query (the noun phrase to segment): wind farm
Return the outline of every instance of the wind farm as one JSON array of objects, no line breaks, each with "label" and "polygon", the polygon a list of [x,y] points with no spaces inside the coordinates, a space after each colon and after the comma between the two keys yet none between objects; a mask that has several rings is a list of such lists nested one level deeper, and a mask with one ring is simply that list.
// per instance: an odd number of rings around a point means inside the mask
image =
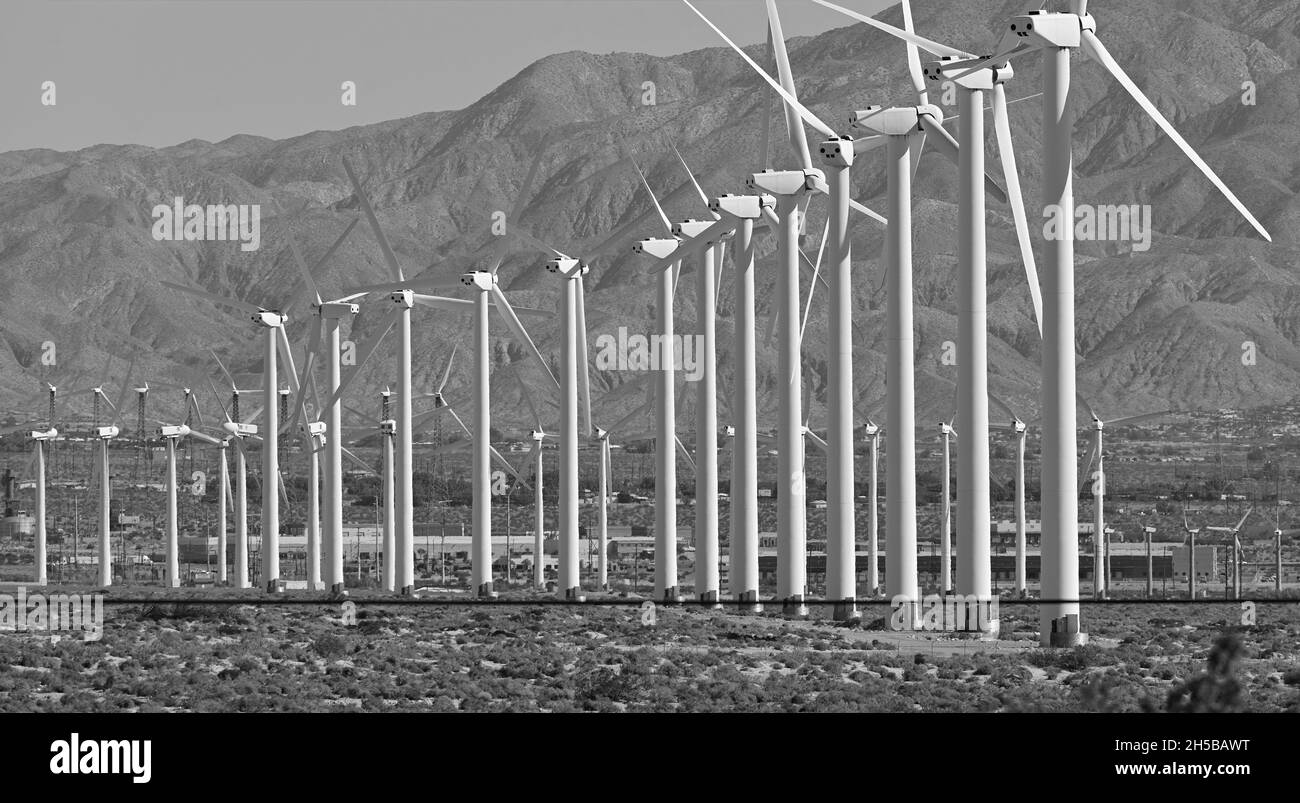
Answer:
[{"label": "wind farm", "polygon": [[[1283,45],[1261,39],[1250,66],[1190,92],[1154,63],[1146,37],[1212,36],[1183,18],[1114,3],[1058,0],[1007,14],[1008,3],[682,0],[655,5],[662,22],[707,38],[708,47],[681,56],[609,55],[605,72],[586,53],[546,56],[468,108],[287,139],[199,146],[188,157],[148,150],[52,165],[0,162],[0,198],[34,231],[41,199],[72,191],[50,176],[89,169],[96,199],[123,181],[132,190],[83,222],[90,200],[70,198],[56,263],[73,272],[85,225],[127,232],[96,252],[115,274],[95,297],[38,315],[43,242],[0,254],[0,273],[16,290],[0,307],[0,450],[5,508],[0,535],[0,589],[99,595],[147,606],[237,605],[276,611],[277,625],[361,608],[388,650],[434,626],[477,635],[467,644],[492,666],[506,662],[482,628],[514,629],[531,610],[557,645],[567,615],[615,645],[662,637],[705,649],[729,631],[755,653],[726,651],[736,688],[763,688],[780,674],[759,639],[792,638],[801,656],[823,642],[843,665],[824,689],[847,695],[844,710],[877,710],[858,688],[962,679],[971,659],[1011,695],[995,704],[981,685],[963,704],[974,710],[1071,710],[1100,702],[1043,674],[1045,667],[1133,667],[1131,707],[1144,683],[1171,695],[1192,676],[1161,676],[1152,656],[1182,661],[1219,643],[1214,624],[1247,609],[1286,635],[1300,622],[1300,515],[1300,342],[1290,296],[1299,285],[1286,137],[1252,93],[1289,93]],[[257,244],[151,237],[148,201],[180,195],[196,208],[261,208]],[[645,689],[588,670],[567,703],[649,711]],[[1286,669],[1260,663],[1254,699],[1278,706]],[[1213,18],[1216,47],[1244,53],[1238,22]],[[1149,629],[1152,613],[1191,629],[1176,645]],[[63,280],[47,297],[72,299],[77,285]],[[513,695],[492,693],[489,708],[507,710]],[[934,703],[889,692],[913,711]]]}]

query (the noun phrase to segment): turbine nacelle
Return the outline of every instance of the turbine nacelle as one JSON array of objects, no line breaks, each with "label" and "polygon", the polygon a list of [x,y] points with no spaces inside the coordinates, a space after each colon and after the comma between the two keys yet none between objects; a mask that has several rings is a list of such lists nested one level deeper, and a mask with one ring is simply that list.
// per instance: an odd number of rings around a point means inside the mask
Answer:
[{"label": "turbine nacelle", "polygon": [[466,286],[474,288],[481,291],[490,291],[496,283],[496,277],[491,273],[487,271],[475,271],[463,274],[460,278],[462,283]]},{"label": "turbine nacelle", "polygon": [[58,430],[55,428],[51,428],[43,431],[31,431],[30,436],[33,440],[42,441],[55,440],[58,436]]},{"label": "turbine nacelle", "polygon": [[762,216],[764,208],[775,208],[775,198],[769,195],[737,195],[728,194],[710,199],[709,206],[710,212],[726,214],[739,219],[758,219]]},{"label": "turbine nacelle", "polygon": [[239,422],[233,422],[227,421],[222,424],[222,429],[231,436],[242,438],[256,435],[258,431],[258,427],[256,425]]},{"label": "turbine nacelle", "polygon": [[1014,70],[1008,61],[998,65],[989,65],[971,73],[967,67],[955,66],[966,60],[960,57],[944,57],[924,65],[922,71],[926,80],[936,82],[951,81],[957,86],[968,90],[991,91],[996,84],[1003,83],[1014,77]]},{"label": "turbine nacelle", "polygon": [[257,325],[269,328],[274,328],[282,326],[288,321],[288,316],[279,312],[268,310],[260,310],[250,316],[253,323]]},{"label": "turbine nacelle", "polygon": [[869,106],[852,114],[850,120],[850,127],[864,130],[872,134],[886,136],[904,136],[922,132],[920,121],[921,116],[928,116],[941,125],[945,119],[941,108],[931,103],[913,107],[891,107]]},{"label": "turbine nacelle", "polygon": [[408,289],[395,291],[390,294],[390,300],[399,305],[409,309],[413,307],[414,301],[414,294],[412,290]]},{"label": "turbine nacelle", "polygon": [[731,425],[723,426],[723,435],[727,438],[734,438],[736,432],[735,427]]},{"label": "turbine nacelle", "polygon": [[311,436],[323,436],[327,430],[327,423],[320,421],[308,422],[304,424],[300,424],[300,430],[305,433]]},{"label": "turbine nacelle", "polygon": [[1023,435],[1027,430],[1027,425],[1022,420],[1017,420],[1012,423],[1013,431],[1018,435]]},{"label": "turbine nacelle", "polygon": [[111,425],[107,426],[97,427],[95,431],[97,439],[108,440],[117,437],[120,431],[118,427]]},{"label": "turbine nacelle", "polygon": [[1086,30],[1096,33],[1096,20],[1089,14],[1082,15],[1060,12],[1035,11],[1013,17],[1009,25],[1011,34],[1029,41],[1038,48],[1077,48],[1081,46],[1081,31]]},{"label": "turbine nacelle", "polygon": [[548,272],[568,278],[575,278],[589,273],[589,266],[580,260],[570,257],[558,257],[547,261],[545,268]]},{"label": "turbine nacelle", "polygon": [[775,196],[792,195],[815,190],[818,186],[825,183],[824,171],[813,169],[778,171],[768,170],[748,176],[745,181],[747,188],[761,191]]},{"label": "turbine nacelle", "polygon": [[380,430],[382,434],[389,435],[395,435],[397,427],[396,425],[396,421],[392,419],[388,419],[380,422]]},{"label": "turbine nacelle", "polygon": [[534,429],[530,431],[530,435],[531,439],[539,443],[547,436],[542,430],[538,429]]},{"label": "turbine nacelle", "polygon": [[868,439],[873,439],[880,433],[880,427],[872,422],[867,422],[864,426],[864,432]]},{"label": "turbine nacelle", "polygon": [[689,219],[684,221],[676,223],[672,226],[672,232],[674,236],[692,239],[696,238],[713,225],[714,221],[705,221]]},{"label": "turbine nacelle", "polygon": [[658,259],[662,259],[674,253],[680,244],[679,240],[666,238],[652,238],[638,241],[633,247],[633,254],[646,255]]},{"label": "turbine nacelle", "polygon": [[831,166],[843,168],[852,166],[855,149],[852,138],[841,138],[824,141],[819,147],[819,152],[824,161]]},{"label": "turbine nacelle", "polygon": [[318,312],[322,317],[331,319],[344,317],[350,315],[357,315],[360,311],[359,304],[346,302],[327,302],[319,305],[315,305]]},{"label": "turbine nacelle", "polygon": [[163,425],[157,430],[159,437],[166,438],[175,439],[188,436],[192,430],[186,425]]},{"label": "turbine nacelle", "polygon": [[955,431],[950,424],[944,422],[940,422],[941,435],[946,436],[955,436]]}]

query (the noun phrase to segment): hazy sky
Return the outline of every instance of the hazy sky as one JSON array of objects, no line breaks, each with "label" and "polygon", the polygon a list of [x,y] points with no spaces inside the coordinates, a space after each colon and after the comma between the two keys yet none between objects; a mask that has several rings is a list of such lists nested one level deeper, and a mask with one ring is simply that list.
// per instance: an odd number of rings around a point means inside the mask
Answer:
[{"label": "hazy sky", "polygon": [[[211,0],[4,0],[4,20],[0,27],[0,151],[40,147],[66,151],[100,143],[170,145],[196,138],[215,142],[240,132],[276,138],[467,106],[542,56],[574,49],[600,53],[624,51],[669,55],[723,43],[678,0]],[[764,40],[764,0],[698,0],[699,8],[743,45]],[[851,23],[848,19],[805,0],[779,0],[786,36],[813,34]],[[871,15],[893,4],[893,0],[842,0],[843,5]],[[340,101],[342,82],[357,83],[357,106],[345,108]],[[41,105],[41,88],[44,81],[55,81],[57,105]]]}]

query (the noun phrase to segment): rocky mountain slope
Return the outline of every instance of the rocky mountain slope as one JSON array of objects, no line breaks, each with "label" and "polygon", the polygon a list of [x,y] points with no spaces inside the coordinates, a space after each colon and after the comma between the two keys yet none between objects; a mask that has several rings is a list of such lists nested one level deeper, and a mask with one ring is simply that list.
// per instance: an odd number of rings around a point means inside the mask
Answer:
[{"label": "rocky mountain slope", "polygon": [[[35,149],[0,155],[0,409],[15,408],[47,375],[75,385],[75,374],[96,374],[109,353],[123,361],[138,353],[137,375],[160,381],[214,371],[209,346],[246,374],[261,367],[253,329],[241,317],[163,289],[159,280],[187,283],[269,306],[283,306],[299,281],[285,236],[292,232],[311,263],[360,212],[340,162],[346,155],[356,167],[407,275],[448,276],[487,265],[492,211],[511,208],[535,153],[544,152],[519,224],[537,238],[591,262],[587,298],[590,335],[649,332],[653,289],[630,245],[662,231],[629,160],[637,160],[674,219],[705,214],[670,146],[675,142],[709,193],[742,190],[744,176],[763,165],[763,119],[771,120],[770,167],[795,165],[778,109],[740,59],[723,47],[664,58],[635,54],[561,53],[538,61],[468,108],[277,141],[242,135],[217,143],[194,140],[167,148],[101,145],[68,154]],[[1164,408],[1244,406],[1291,399],[1300,380],[1300,271],[1297,260],[1300,75],[1300,1],[1258,0],[1234,3],[1100,0],[1091,4],[1101,35],[1129,73],[1275,235],[1264,244],[1098,65],[1075,59],[1077,200],[1083,204],[1152,204],[1154,235],[1150,251],[1136,253],[1116,243],[1077,243],[1079,387],[1105,416]],[[923,162],[916,188],[915,300],[921,422],[949,415],[956,369],[941,358],[955,331],[955,167],[932,151]],[[788,42],[801,97],[822,118],[837,124],[852,108],[912,101],[900,44],[862,24]],[[1038,339],[1006,206],[990,203],[989,309],[992,388],[1030,419],[1037,410]],[[859,218],[854,237],[858,397],[868,406],[884,395],[884,308],[881,228]],[[228,242],[155,242],[150,209],[178,196],[190,203],[260,204],[263,214],[260,249],[249,253]],[[918,32],[979,53],[992,48],[1007,20],[1027,6],[1015,0],[915,2]],[[455,315],[417,308],[415,372],[421,386],[432,385],[454,343],[468,369],[468,323]],[[514,239],[500,276],[518,305],[557,308],[558,282],[542,269],[544,255]],[[364,219],[322,273],[326,292],[385,279],[388,273]],[[1013,104],[1012,121],[1034,238],[1041,243],[1039,102]],[[814,301],[803,350],[817,414],[825,368],[823,287]],[[639,393],[608,393],[636,375],[592,369],[598,420],[610,421],[637,404]],[[873,153],[854,167],[854,197],[883,211],[884,161]],[[517,385],[501,377],[494,398],[494,420],[505,428],[528,423]],[[353,397],[365,406],[393,376],[392,344],[384,343]],[[731,284],[725,280],[719,312],[721,389],[731,388]],[[775,348],[760,335],[760,401],[763,421],[774,411]],[[765,327],[774,281],[771,237],[762,238],[759,324]],[[1039,91],[1038,58],[1019,60],[1010,98]],[[555,355],[559,319],[526,319],[543,353]],[[690,332],[694,321],[693,282],[683,279],[677,297],[678,332]],[[497,367],[524,356],[503,327],[493,323]],[[386,309],[383,298],[371,297],[352,335],[363,341]],[[815,258],[825,212],[821,201],[811,206],[806,251]],[[468,404],[468,370],[456,370],[448,389],[453,403]],[[39,362],[45,340],[58,345],[57,372]],[[307,332],[301,303],[289,334],[297,340]],[[531,388],[543,388],[535,364],[520,367]],[[656,105],[641,105],[645,81],[655,82]],[[785,15],[827,12],[786,1]],[[663,12],[698,25],[687,9],[669,6]],[[1243,104],[1246,81],[1253,82],[1256,104]],[[1254,344],[1255,365],[1242,364],[1247,343]],[[897,7],[881,18],[901,25]]]}]

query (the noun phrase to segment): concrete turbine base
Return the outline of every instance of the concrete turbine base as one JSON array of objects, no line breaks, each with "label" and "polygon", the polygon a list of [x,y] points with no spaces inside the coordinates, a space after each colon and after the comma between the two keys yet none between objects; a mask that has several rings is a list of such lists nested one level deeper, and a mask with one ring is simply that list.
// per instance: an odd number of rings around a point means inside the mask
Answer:
[{"label": "concrete turbine base", "polygon": [[495,599],[500,595],[494,591],[493,584],[491,580],[480,585],[477,592],[478,598],[485,599]]},{"label": "concrete turbine base", "polygon": [[858,610],[854,601],[850,600],[845,600],[834,604],[832,618],[835,621],[856,621],[861,620],[862,616],[861,611]]},{"label": "concrete turbine base", "polygon": [[680,596],[678,586],[674,585],[665,589],[662,597],[660,601],[664,603],[677,603],[682,601],[682,597]]},{"label": "concrete turbine base", "polygon": [[1084,645],[1088,642],[1088,634],[1079,630],[1079,616],[1075,614],[1068,615],[1051,620],[1051,630],[1045,634],[1040,634],[1040,645],[1048,647],[1061,647],[1066,648]]},{"label": "concrete turbine base", "polygon": [[401,596],[413,596],[415,591],[414,585],[406,585],[401,588],[400,593]]},{"label": "concrete turbine base", "polygon": [[346,591],[344,583],[336,583],[331,586],[330,591],[331,597],[336,598],[342,598],[347,596],[348,592]]},{"label": "concrete turbine base", "polygon": [[586,602],[586,597],[581,592],[581,586],[575,586],[564,590],[564,598],[566,601],[577,602]]},{"label": "concrete turbine base", "polygon": [[802,595],[797,595],[788,598],[782,601],[782,615],[787,617],[796,618],[807,618],[810,614],[808,606],[804,603],[804,599]]},{"label": "concrete turbine base", "polygon": [[763,612],[764,608],[760,601],[756,591],[746,591],[736,596],[737,603],[741,603],[737,606],[737,612],[758,613]]}]

